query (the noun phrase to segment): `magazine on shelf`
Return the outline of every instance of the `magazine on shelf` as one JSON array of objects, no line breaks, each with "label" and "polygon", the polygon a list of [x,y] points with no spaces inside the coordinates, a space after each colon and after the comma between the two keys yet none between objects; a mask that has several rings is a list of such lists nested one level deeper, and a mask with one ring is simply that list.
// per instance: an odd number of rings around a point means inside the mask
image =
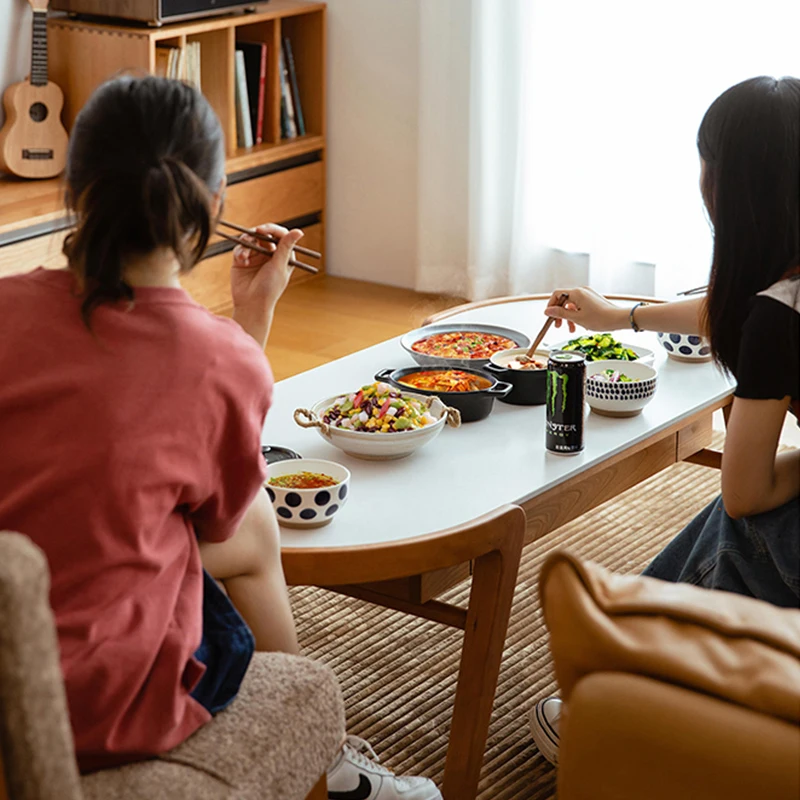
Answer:
[{"label": "magazine on shelf", "polygon": [[237,48],[235,54],[235,97],[237,128],[237,146],[242,147],[253,147],[253,135],[248,97],[244,54],[242,50]]},{"label": "magazine on shelf", "polygon": [[247,89],[254,143],[260,145],[263,141],[263,132],[265,109],[265,96],[267,61],[267,47],[266,43],[239,41],[236,46],[244,52]]},{"label": "magazine on shelf", "polygon": [[286,60],[283,45],[280,49],[279,60],[280,83],[281,89],[281,119],[282,135],[286,138],[296,138],[298,134],[296,125],[294,108],[290,86],[288,71],[286,65]]},{"label": "magazine on shelf", "polygon": [[293,104],[297,134],[301,136],[305,135],[306,131],[304,117],[300,98],[299,87],[296,73],[294,57],[290,39],[284,36],[283,43],[290,88]]}]

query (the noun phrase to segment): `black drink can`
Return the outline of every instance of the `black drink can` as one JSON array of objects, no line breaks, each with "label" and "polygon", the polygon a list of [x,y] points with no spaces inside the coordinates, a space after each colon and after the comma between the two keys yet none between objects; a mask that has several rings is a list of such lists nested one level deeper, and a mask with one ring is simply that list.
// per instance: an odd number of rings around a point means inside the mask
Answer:
[{"label": "black drink can", "polygon": [[585,359],[580,353],[568,351],[555,351],[550,354],[547,367],[546,435],[546,449],[551,452],[564,455],[576,454],[584,450],[583,433],[585,385]]}]

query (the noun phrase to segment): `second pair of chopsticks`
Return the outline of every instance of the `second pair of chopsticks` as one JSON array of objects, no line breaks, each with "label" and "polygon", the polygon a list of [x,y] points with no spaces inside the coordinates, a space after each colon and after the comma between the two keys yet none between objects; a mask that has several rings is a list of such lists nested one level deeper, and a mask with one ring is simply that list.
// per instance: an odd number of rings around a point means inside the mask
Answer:
[{"label": "second pair of chopsticks", "polygon": [[676,293],[679,296],[689,296],[706,293],[708,286],[701,286],[688,290]]},{"label": "second pair of chopsticks", "polygon": [[[219,220],[218,224],[249,235],[257,239],[274,244],[279,242],[278,238],[251,228],[246,228],[235,223]],[[244,241],[239,238],[228,234],[218,229],[216,233],[221,237],[260,253],[272,256],[273,252],[256,244]],[[318,274],[318,268],[290,258],[289,264],[313,274]],[[296,245],[293,249],[299,252],[318,259],[321,258],[321,253],[313,250]]]}]

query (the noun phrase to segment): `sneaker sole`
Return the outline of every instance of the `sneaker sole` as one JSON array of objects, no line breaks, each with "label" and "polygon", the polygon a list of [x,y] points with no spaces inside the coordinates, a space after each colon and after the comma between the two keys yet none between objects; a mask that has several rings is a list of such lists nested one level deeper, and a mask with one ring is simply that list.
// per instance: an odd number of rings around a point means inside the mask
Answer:
[{"label": "sneaker sole", "polygon": [[557,767],[558,761],[559,735],[548,722],[543,714],[542,707],[544,701],[539,701],[530,713],[530,727],[532,736],[536,745],[540,752],[547,761]]}]

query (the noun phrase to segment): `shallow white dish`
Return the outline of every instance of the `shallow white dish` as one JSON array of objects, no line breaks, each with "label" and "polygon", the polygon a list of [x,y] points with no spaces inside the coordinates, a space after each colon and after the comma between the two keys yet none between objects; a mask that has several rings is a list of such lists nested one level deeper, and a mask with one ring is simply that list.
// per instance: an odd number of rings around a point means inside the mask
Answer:
[{"label": "shallow white dish", "polygon": [[413,345],[421,340],[439,333],[462,332],[476,332],[497,335],[507,338],[515,342],[517,347],[527,349],[532,341],[522,332],[503,327],[478,323],[442,323],[428,326],[410,331],[402,337],[400,341],[401,345],[417,363],[426,366],[479,369],[483,367],[489,362],[489,358],[447,358],[420,353],[412,349]]},{"label": "shallow white dish", "polygon": [[[619,342],[625,347],[636,353],[638,361],[645,364],[653,364],[655,355],[652,350],[625,342]],[[562,349],[573,339],[565,340],[553,345],[545,345],[551,352]],[[635,362],[617,360],[612,360],[612,363],[618,364],[622,363],[626,364]],[[587,366],[592,363],[600,363],[596,362],[587,361]]]},{"label": "shallow white dish", "polygon": [[[606,416],[621,417],[628,417],[638,415],[655,394],[657,383],[657,373],[654,368],[640,361],[601,360],[586,363],[586,400],[593,412]],[[602,372],[607,369],[614,369],[638,381],[610,383],[592,380],[591,376]]]},{"label": "shallow white dish", "polygon": [[302,427],[315,427],[320,435],[329,443],[352,456],[369,460],[390,460],[406,457],[430,442],[438,436],[446,424],[456,427],[460,426],[460,415],[456,410],[448,407],[437,397],[428,397],[409,392],[403,392],[403,397],[411,397],[426,405],[432,415],[436,418],[436,422],[416,430],[387,433],[366,432],[345,430],[323,423],[322,418],[325,412],[347,393],[337,395],[318,402],[309,410],[299,409],[294,412],[295,422]]},{"label": "shallow white dish", "polygon": [[659,342],[666,351],[669,358],[682,362],[699,363],[706,362],[712,359],[711,349],[707,340],[703,337],[695,335],[658,332],[657,337]]},{"label": "shallow white dish", "polygon": [[313,528],[321,527],[331,522],[333,517],[345,504],[349,495],[351,473],[343,466],[331,461],[316,459],[294,459],[283,461],[270,465],[267,480],[289,474],[301,472],[323,473],[340,482],[336,486],[307,489],[286,488],[264,484],[275,509],[279,524],[283,526]]},{"label": "shallow white dish", "polygon": [[[528,372],[537,370],[523,370],[519,361],[517,361],[518,357],[527,353],[528,348],[521,347],[503,351],[499,351],[491,356],[490,363],[498,367],[516,371],[517,372]],[[546,369],[550,350],[541,345],[534,353],[534,360],[539,361],[545,365],[541,369]]]}]

